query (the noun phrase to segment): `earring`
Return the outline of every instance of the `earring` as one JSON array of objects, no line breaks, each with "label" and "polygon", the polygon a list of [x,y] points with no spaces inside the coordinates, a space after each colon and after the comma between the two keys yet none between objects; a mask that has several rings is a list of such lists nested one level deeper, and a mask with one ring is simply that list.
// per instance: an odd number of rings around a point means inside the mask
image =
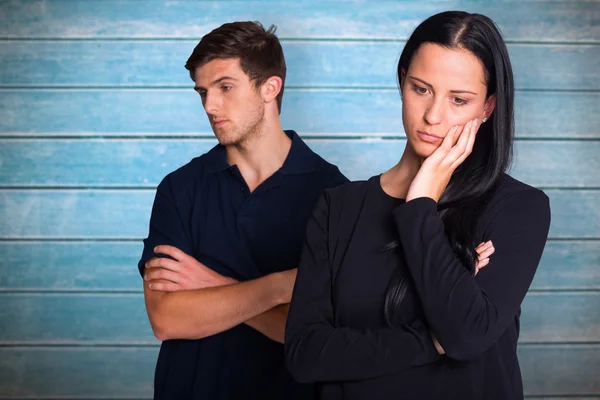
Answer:
[{"label": "earring", "polygon": [[487,119],[485,116],[482,120],[482,123],[484,123],[488,120]]}]

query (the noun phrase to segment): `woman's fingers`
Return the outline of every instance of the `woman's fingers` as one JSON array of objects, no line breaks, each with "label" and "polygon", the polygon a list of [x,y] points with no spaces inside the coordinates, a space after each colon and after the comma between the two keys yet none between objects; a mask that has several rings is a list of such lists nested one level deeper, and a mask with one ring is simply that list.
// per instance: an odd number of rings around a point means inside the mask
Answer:
[{"label": "woman's fingers", "polygon": [[458,138],[459,132],[461,130],[461,126],[455,125],[449,130],[442,143],[440,147],[441,148],[445,149],[446,151],[450,151],[456,143],[456,139]]},{"label": "woman's fingers", "polygon": [[476,276],[480,269],[488,265],[490,261],[490,257],[495,251],[492,240],[484,242],[477,246],[475,250],[478,256],[476,264],[475,274]]},{"label": "woman's fingers", "polygon": [[485,267],[489,264],[489,258],[487,258],[482,260],[481,260],[476,263],[475,273],[475,277],[477,275],[480,270],[481,269]]},{"label": "woman's fingers", "polygon": [[476,251],[478,255],[478,259],[481,260],[487,258],[489,258],[495,251],[492,241],[488,241],[481,245],[476,248]]},{"label": "woman's fingers", "polygon": [[478,258],[481,259],[489,258],[495,251],[495,249],[493,246],[485,250],[481,253],[479,254]]},{"label": "woman's fingers", "polygon": [[455,168],[463,162],[470,153],[472,149],[472,145],[475,141],[471,139],[476,131],[474,128],[476,127],[476,120],[472,120],[465,124],[456,144],[448,154],[448,162]]}]

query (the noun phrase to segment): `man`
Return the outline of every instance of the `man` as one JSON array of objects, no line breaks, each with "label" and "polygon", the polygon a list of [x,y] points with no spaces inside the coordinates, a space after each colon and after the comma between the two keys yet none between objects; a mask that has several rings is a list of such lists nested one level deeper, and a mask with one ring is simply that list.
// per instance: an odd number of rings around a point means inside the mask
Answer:
[{"label": "man", "polygon": [[203,37],[186,64],[219,144],[211,150],[165,177],[158,187],[139,269],[144,278],[144,292],[147,311],[155,336],[163,341],[155,373],[155,399],[277,399],[313,398],[313,387],[295,384],[284,367],[283,335],[306,223],[317,198],[325,189],[347,182],[339,170],[311,151],[294,131],[283,131],[279,120],[286,70],[283,52],[272,27],[267,31],[257,22],[237,22],[223,25]]}]

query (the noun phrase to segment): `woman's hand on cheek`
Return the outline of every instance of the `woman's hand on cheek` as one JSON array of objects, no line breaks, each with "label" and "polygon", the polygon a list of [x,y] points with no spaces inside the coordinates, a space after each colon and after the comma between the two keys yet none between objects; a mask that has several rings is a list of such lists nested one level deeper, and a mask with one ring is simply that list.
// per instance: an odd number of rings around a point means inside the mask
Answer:
[{"label": "woman's hand on cheek", "polygon": [[462,127],[456,126],[450,129],[439,148],[434,151],[430,156],[425,159],[410,186],[407,195],[406,202],[421,197],[428,197],[437,202],[444,191],[454,171],[468,156],[471,152],[474,144],[476,134],[480,124],[478,118],[470,121]]}]

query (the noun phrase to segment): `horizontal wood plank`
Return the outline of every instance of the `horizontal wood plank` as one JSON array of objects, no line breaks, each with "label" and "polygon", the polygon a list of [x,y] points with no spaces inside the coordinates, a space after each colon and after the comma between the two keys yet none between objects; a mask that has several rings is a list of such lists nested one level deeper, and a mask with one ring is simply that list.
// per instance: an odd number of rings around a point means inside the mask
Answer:
[{"label": "horizontal wood plank", "polygon": [[[150,213],[154,196],[154,190],[10,190],[0,190],[0,219],[4,222],[0,227],[0,238],[9,239],[26,239],[43,238],[47,239],[86,238],[142,238],[147,236]],[[552,212],[551,238],[579,238],[600,239],[600,190],[545,190],[550,199]]]},{"label": "horizontal wood plank", "polygon": [[[136,266],[141,255],[142,247],[141,241],[131,242],[30,242],[6,241],[0,243],[0,252],[3,256],[3,261],[0,265],[0,290],[32,291],[39,290],[50,291],[54,290],[65,291],[119,291],[141,291],[141,280]],[[532,286],[536,290],[556,290],[560,289],[583,290],[600,289],[600,241],[558,241],[550,240],[547,244]]]},{"label": "horizontal wood plank", "polygon": [[[152,394],[152,381],[158,348],[85,348],[12,347],[14,348],[0,348],[0,376],[4,377],[0,382],[0,394],[3,398],[44,397],[95,398],[150,398]],[[524,388],[527,395],[571,398],[600,395],[597,372],[600,368],[600,345],[553,345],[551,346],[521,346],[518,351],[524,383]]]},{"label": "horizontal wood plank", "polygon": [[519,349],[519,360],[523,378],[524,391],[526,395],[546,396],[551,395],[565,397],[581,395],[600,396],[600,388],[598,376],[600,369],[600,345],[554,345],[550,346],[540,345],[522,345]]},{"label": "horizontal wood plank", "polygon": [[[94,42],[78,41],[39,41],[7,40],[0,47],[0,86],[47,87],[80,87],[93,86],[154,87],[175,86],[187,88],[194,85],[183,66],[198,41],[117,41],[111,40]],[[405,42],[321,41],[288,41],[283,43],[287,66],[286,87],[384,87],[393,89],[397,88],[396,63]],[[512,44],[508,46],[515,77],[515,86],[519,89],[572,90],[600,90],[600,45],[587,45]]]},{"label": "horizontal wood plank", "polygon": [[543,255],[531,288],[538,290],[557,289],[600,289],[600,241],[551,241],[547,242]]},{"label": "horizontal wood plank", "polygon": [[595,342],[600,338],[600,292],[554,292],[546,293],[532,292],[527,295],[522,305],[520,342],[526,343],[545,342]]},{"label": "horizontal wood plank", "polygon": [[[112,344],[156,344],[157,340],[153,336],[145,310],[143,295],[140,293],[128,294],[79,293],[0,293],[0,299],[3,306],[0,312],[0,344],[71,344],[75,343]],[[520,341],[524,343],[550,342],[594,342],[600,337],[600,292],[557,292],[547,293],[533,292],[529,293],[523,303],[521,322],[521,334]],[[131,269],[135,270],[136,266],[132,264]]]},{"label": "horizontal wood plank", "polygon": [[[53,344],[78,343],[148,345],[159,343],[152,332],[145,309],[143,293],[131,294],[74,294],[0,293],[0,299],[4,305],[0,311],[0,344]],[[133,264],[131,269],[137,272],[137,267]]]},{"label": "horizontal wood plank", "polygon": [[[160,139],[152,140],[92,139],[80,140],[58,139],[0,139],[0,187],[55,186],[75,187],[80,186],[127,186],[154,187],[169,173],[195,157],[206,152],[217,143],[215,139]],[[515,158],[511,173],[514,177],[537,187],[600,187],[600,141],[516,141],[515,146]],[[405,140],[367,140],[345,139],[328,140],[308,139],[307,144],[321,156],[338,167],[350,180],[363,179],[384,172],[397,162],[405,147]],[[585,160],[585,162],[573,162],[573,160]]]},{"label": "horizontal wood plank", "polygon": [[542,41],[598,41],[600,34],[597,3],[593,1],[554,2],[550,1],[499,1],[491,3],[472,0],[455,1],[450,5],[442,1],[405,1],[401,3],[378,1],[366,8],[363,2],[345,1],[318,2],[314,1],[204,1],[200,2],[180,1],[146,1],[143,8],[135,0],[123,1],[118,0],[95,2],[60,0],[38,0],[23,2],[0,2],[0,37],[9,38],[132,38],[198,38],[225,22],[240,20],[259,20],[265,25],[278,24],[278,35],[283,38],[353,38],[406,39],[419,23],[427,17],[450,8],[482,13],[493,18],[500,27],[507,40]]},{"label": "horizontal wood plank", "polygon": [[[79,135],[84,132],[100,135],[114,134],[128,136],[155,134],[167,135],[204,134],[211,135],[211,130],[198,95],[191,89],[184,89],[80,89],[61,89],[33,90],[1,89],[0,94],[3,100],[0,104],[0,135],[20,135],[43,134],[64,136]],[[397,90],[337,89],[294,89],[285,92],[282,113],[282,123],[285,129],[294,129],[301,133],[328,135],[402,135],[401,102]],[[518,137],[581,138],[600,138],[600,114],[597,110],[600,99],[600,92],[518,92],[515,100],[516,133]]]},{"label": "horizontal wood plank", "polygon": [[0,292],[4,290],[25,290],[29,291],[42,290],[132,290],[142,292],[142,281],[136,265],[141,255],[143,246],[142,242],[10,242],[0,242],[0,253],[3,257],[0,267]]},{"label": "horizontal wood plank", "polygon": [[153,378],[159,347],[141,348],[114,347],[110,348],[94,348],[84,347],[80,348],[44,347],[5,347],[0,349],[0,395],[3,399],[18,398],[40,398],[51,397],[92,399],[97,398],[152,398]]}]

